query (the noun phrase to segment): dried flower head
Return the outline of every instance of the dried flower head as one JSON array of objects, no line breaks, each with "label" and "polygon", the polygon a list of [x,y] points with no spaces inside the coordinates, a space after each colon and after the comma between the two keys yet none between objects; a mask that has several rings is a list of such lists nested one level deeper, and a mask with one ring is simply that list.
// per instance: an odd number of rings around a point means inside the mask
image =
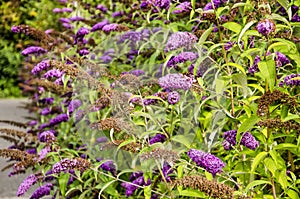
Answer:
[{"label": "dried flower head", "polygon": [[140,160],[156,159],[154,160],[160,159],[158,160],[163,160],[168,163],[172,163],[176,161],[179,157],[179,154],[178,156],[177,152],[170,150],[158,148],[156,148],[152,150],[153,151],[143,153],[140,157],[142,159]]},{"label": "dried flower head", "polygon": [[214,180],[208,180],[204,177],[197,175],[193,176],[185,176],[181,179],[177,179],[171,182],[171,185],[176,186],[182,186],[186,188],[198,189],[199,190],[204,193],[213,198],[226,198],[230,199],[234,198],[234,189],[228,186],[229,185],[222,184]]}]

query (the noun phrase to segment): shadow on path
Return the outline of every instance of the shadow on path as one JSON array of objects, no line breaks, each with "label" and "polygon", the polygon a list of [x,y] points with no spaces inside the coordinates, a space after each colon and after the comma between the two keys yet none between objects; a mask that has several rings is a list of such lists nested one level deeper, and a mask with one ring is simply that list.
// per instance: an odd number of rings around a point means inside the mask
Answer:
[{"label": "shadow on path", "polygon": [[[29,101],[26,99],[0,99],[0,120],[11,120],[19,122],[26,122],[25,116],[30,116],[27,110],[18,107]],[[3,172],[0,171],[0,199],[16,199],[16,192],[20,184],[29,174],[19,174],[11,177],[7,177],[11,169],[9,169]],[[0,149],[7,148],[13,144],[0,138]],[[8,164],[7,160],[0,156],[0,170]],[[29,198],[31,194],[38,186],[36,185],[31,187],[28,192],[23,198]],[[13,127],[7,124],[0,123],[0,128],[13,128],[18,129],[17,127]],[[18,199],[22,199],[22,197],[17,197]],[[30,174],[30,171],[26,172]]]}]

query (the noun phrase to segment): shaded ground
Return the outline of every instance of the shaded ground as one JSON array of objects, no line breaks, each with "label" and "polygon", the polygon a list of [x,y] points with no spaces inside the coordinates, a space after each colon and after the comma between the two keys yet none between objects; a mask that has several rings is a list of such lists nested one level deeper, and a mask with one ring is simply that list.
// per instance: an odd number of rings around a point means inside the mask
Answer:
[{"label": "shaded ground", "polygon": [[[0,99],[0,120],[11,120],[21,122],[25,122],[24,116],[29,116],[29,115],[28,111],[17,107],[24,105],[22,104],[27,102],[27,100],[25,99]],[[10,177],[8,177],[9,170],[7,170],[3,172],[0,171],[0,199],[15,199],[16,195],[16,192],[20,184],[28,175],[29,174],[21,174]],[[6,148],[12,144],[0,138],[0,148]],[[0,169],[2,169],[6,164],[7,166],[7,159],[0,157]],[[37,185],[30,188],[28,194],[25,195],[24,198],[29,198],[31,194],[37,187]],[[0,123],[0,128],[3,128],[12,127],[6,124]],[[20,197],[17,198],[20,199]]]}]

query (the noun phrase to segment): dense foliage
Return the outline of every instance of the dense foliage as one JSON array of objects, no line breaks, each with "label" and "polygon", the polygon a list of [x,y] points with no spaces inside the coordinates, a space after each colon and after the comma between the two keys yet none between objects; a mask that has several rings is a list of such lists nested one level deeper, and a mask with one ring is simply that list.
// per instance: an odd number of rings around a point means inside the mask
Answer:
[{"label": "dense foliage", "polygon": [[30,168],[35,172],[24,180],[17,192],[17,196],[21,196],[29,190],[31,185],[39,183],[41,187],[33,192],[31,198],[40,198],[46,195],[52,195],[56,198],[256,198],[299,198],[300,170],[300,108],[299,104],[300,64],[298,30],[300,26],[299,7],[300,1],[249,1],[236,0],[188,1],[153,0],[108,2],[60,1],[60,6],[54,9],[52,14],[60,17],[58,22],[63,31],[51,29],[43,30],[27,25],[11,26],[11,32],[32,38],[36,43],[22,50],[21,54],[26,57],[21,73],[23,92],[31,95],[32,102],[27,109],[36,112],[37,118],[25,124],[9,122],[13,125],[30,129],[19,131],[1,128],[2,137],[15,143],[8,149],[0,149],[0,155],[13,161],[11,175],[16,175]]}]

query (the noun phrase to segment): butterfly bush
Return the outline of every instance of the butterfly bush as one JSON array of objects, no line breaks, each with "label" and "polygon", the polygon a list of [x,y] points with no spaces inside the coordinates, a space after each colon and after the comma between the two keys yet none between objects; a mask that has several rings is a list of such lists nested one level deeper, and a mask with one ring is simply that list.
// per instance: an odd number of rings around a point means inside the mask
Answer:
[{"label": "butterfly bush", "polygon": [[299,168],[297,151],[299,143],[299,90],[300,80],[299,67],[300,63],[298,25],[300,19],[298,2],[228,0],[194,1],[153,0],[131,1],[65,1],[55,1],[56,5],[48,8],[50,20],[57,20],[56,26],[47,27],[46,31],[41,28],[16,24],[10,28],[17,38],[26,38],[26,46],[20,53],[25,62],[19,72],[22,91],[32,101],[25,106],[34,116],[26,124],[8,123],[14,125],[24,127],[23,131],[0,129],[1,137],[13,143],[8,149],[0,149],[0,156],[9,159],[12,166],[9,176],[17,175],[30,169],[33,173],[22,182],[17,192],[18,197],[32,191],[29,187],[38,183],[40,187],[30,193],[32,198],[41,198],[45,196],[56,198],[193,198],[299,198]]}]

